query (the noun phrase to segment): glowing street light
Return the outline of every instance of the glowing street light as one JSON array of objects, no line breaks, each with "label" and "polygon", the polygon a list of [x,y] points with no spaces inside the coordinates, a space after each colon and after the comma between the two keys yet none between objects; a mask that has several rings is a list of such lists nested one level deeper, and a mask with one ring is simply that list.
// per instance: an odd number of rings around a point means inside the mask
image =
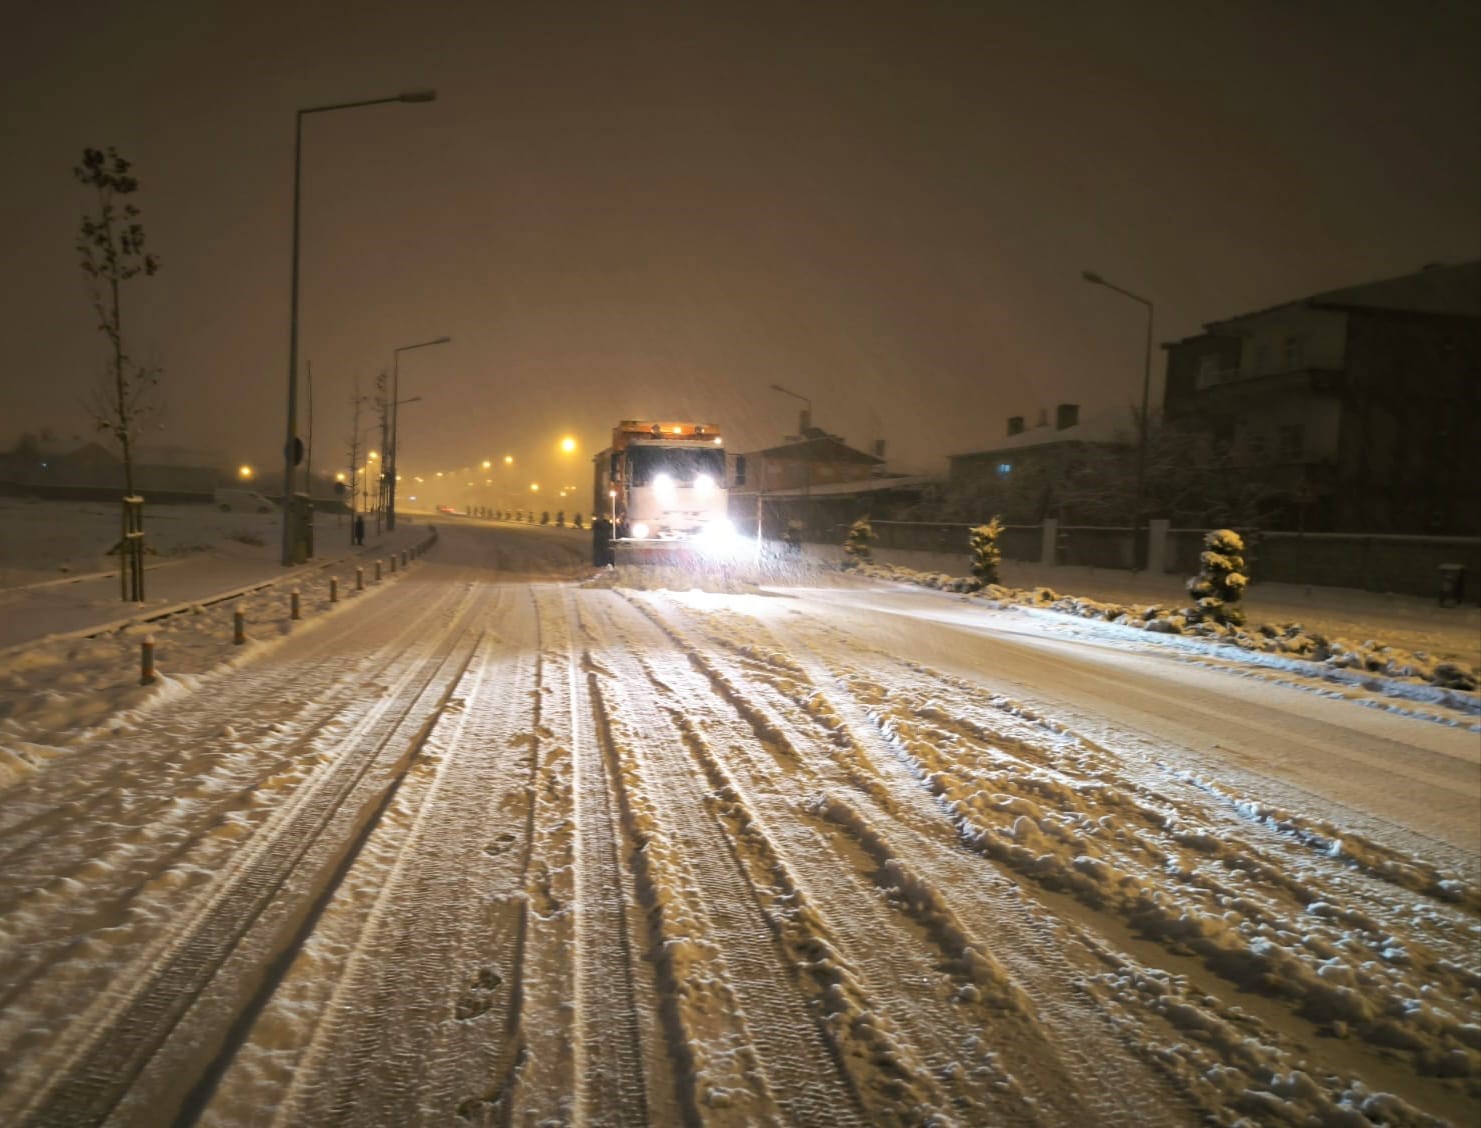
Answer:
[{"label": "glowing street light", "polygon": [[576,440],[570,436],[565,436],[560,441],[560,448],[563,453],[569,454],[574,452],[576,448]]},{"label": "glowing street light", "polygon": [[244,464],[238,468],[238,475],[241,480],[246,481],[252,480],[255,474],[254,470],[250,465]]},{"label": "glowing street light", "polygon": [[486,470],[491,468],[492,464],[491,460],[484,459],[481,464],[482,468]]},{"label": "glowing street light", "polygon": [[503,459],[504,464],[507,466],[512,466],[514,459],[511,454],[506,454]]}]

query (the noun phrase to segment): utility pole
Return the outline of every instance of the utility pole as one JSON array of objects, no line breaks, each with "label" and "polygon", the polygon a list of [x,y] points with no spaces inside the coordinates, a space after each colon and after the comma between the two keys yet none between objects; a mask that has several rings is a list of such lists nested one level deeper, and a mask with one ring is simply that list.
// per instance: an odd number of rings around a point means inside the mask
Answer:
[{"label": "utility pole", "polygon": [[387,393],[388,372],[382,371],[377,380],[377,404],[380,415],[380,424],[381,438],[376,516],[376,531],[378,535],[382,530],[388,492],[387,487],[387,474],[390,410],[390,403]]},{"label": "utility pole", "polygon": [[358,509],[356,495],[360,454],[360,430],[359,417],[363,399],[358,390],[358,375],[353,380],[352,409],[352,429],[349,448],[349,456],[350,466],[348,488],[351,541],[355,543],[354,527]]}]

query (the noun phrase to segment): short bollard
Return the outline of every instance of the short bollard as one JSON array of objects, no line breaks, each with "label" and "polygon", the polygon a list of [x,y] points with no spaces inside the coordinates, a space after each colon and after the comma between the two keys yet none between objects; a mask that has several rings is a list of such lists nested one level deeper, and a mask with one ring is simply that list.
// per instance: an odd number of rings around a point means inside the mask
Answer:
[{"label": "short bollard", "polygon": [[374,563],[374,581],[379,582],[382,578],[382,561],[378,559]]},{"label": "short bollard", "polygon": [[301,618],[300,607],[300,590],[294,587],[290,594],[290,616],[292,620],[298,620]]},{"label": "short bollard", "polygon": [[408,557],[406,552],[404,549],[401,553],[401,563],[404,569],[408,562]]},{"label": "short bollard", "polygon": [[390,561],[390,571],[393,575],[397,570],[397,556],[394,552],[389,559]]},{"label": "short bollard", "polygon": [[233,621],[234,634],[233,641],[234,645],[240,645],[244,644],[246,640],[245,631],[245,619],[244,612],[239,608],[234,610]]},{"label": "short bollard", "polygon": [[155,640],[151,635],[141,641],[141,664],[140,685],[149,685],[155,683]]},{"label": "short bollard", "polygon": [[330,577],[329,586],[329,603],[338,603],[338,582],[337,577]]},{"label": "short bollard", "polygon": [[364,571],[363,567],[357,567],[355,571],[356,583],[356,591],[363,591],[365,586],[364,579]]}]

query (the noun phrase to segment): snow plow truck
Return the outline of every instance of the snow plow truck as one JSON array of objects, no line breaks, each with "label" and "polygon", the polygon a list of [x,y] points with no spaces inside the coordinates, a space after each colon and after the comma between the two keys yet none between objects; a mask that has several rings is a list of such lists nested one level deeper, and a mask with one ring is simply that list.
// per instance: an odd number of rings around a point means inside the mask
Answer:
[{"label": "snow plow truck", "polygon": [[744,484],[744,459],[737,458],[732,472],[719,428],[707,423],[626,420],[614,427],[611,446],[594,456],[593,561],[598,564],[698,564],[732,555],[739,547],[739,539],[727,513],[730,483]]}]

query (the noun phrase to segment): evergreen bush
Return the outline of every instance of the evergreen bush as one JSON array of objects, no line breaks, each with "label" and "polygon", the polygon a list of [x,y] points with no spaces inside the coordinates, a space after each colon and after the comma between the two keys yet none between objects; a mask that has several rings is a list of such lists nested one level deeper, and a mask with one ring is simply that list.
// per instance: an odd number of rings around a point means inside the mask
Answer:
[{"label": "evergreen bush", "polygon": [[871,544],[877,539],[868,515],[855,520],[849,530],[843,547],[845,555],[845,567],[851,567],[872,561]]},{"label": "evergreen bush", "polygon": [[1242,626],[1245,622],[1244,610],[1238,605],[1249,582],[1245,571],[1244,544],[1240,536],[1231,529],[1218,529],[1205,534],[1205,550],[1200,554],[1201,573],[1188,581],[1188,591],[1195,601],[1187,616],[1192,621],[1207,621],[1233,626]]},{"label": "evergreen bush", "polygon": [[999,566],[1001,562],[1001,551],[997,542],[1003,528],[999,517],[995,515],[987,524],[975,526],[970,530],[969,541],[972,575],[982,584],[997,584],[999,580]]}]

